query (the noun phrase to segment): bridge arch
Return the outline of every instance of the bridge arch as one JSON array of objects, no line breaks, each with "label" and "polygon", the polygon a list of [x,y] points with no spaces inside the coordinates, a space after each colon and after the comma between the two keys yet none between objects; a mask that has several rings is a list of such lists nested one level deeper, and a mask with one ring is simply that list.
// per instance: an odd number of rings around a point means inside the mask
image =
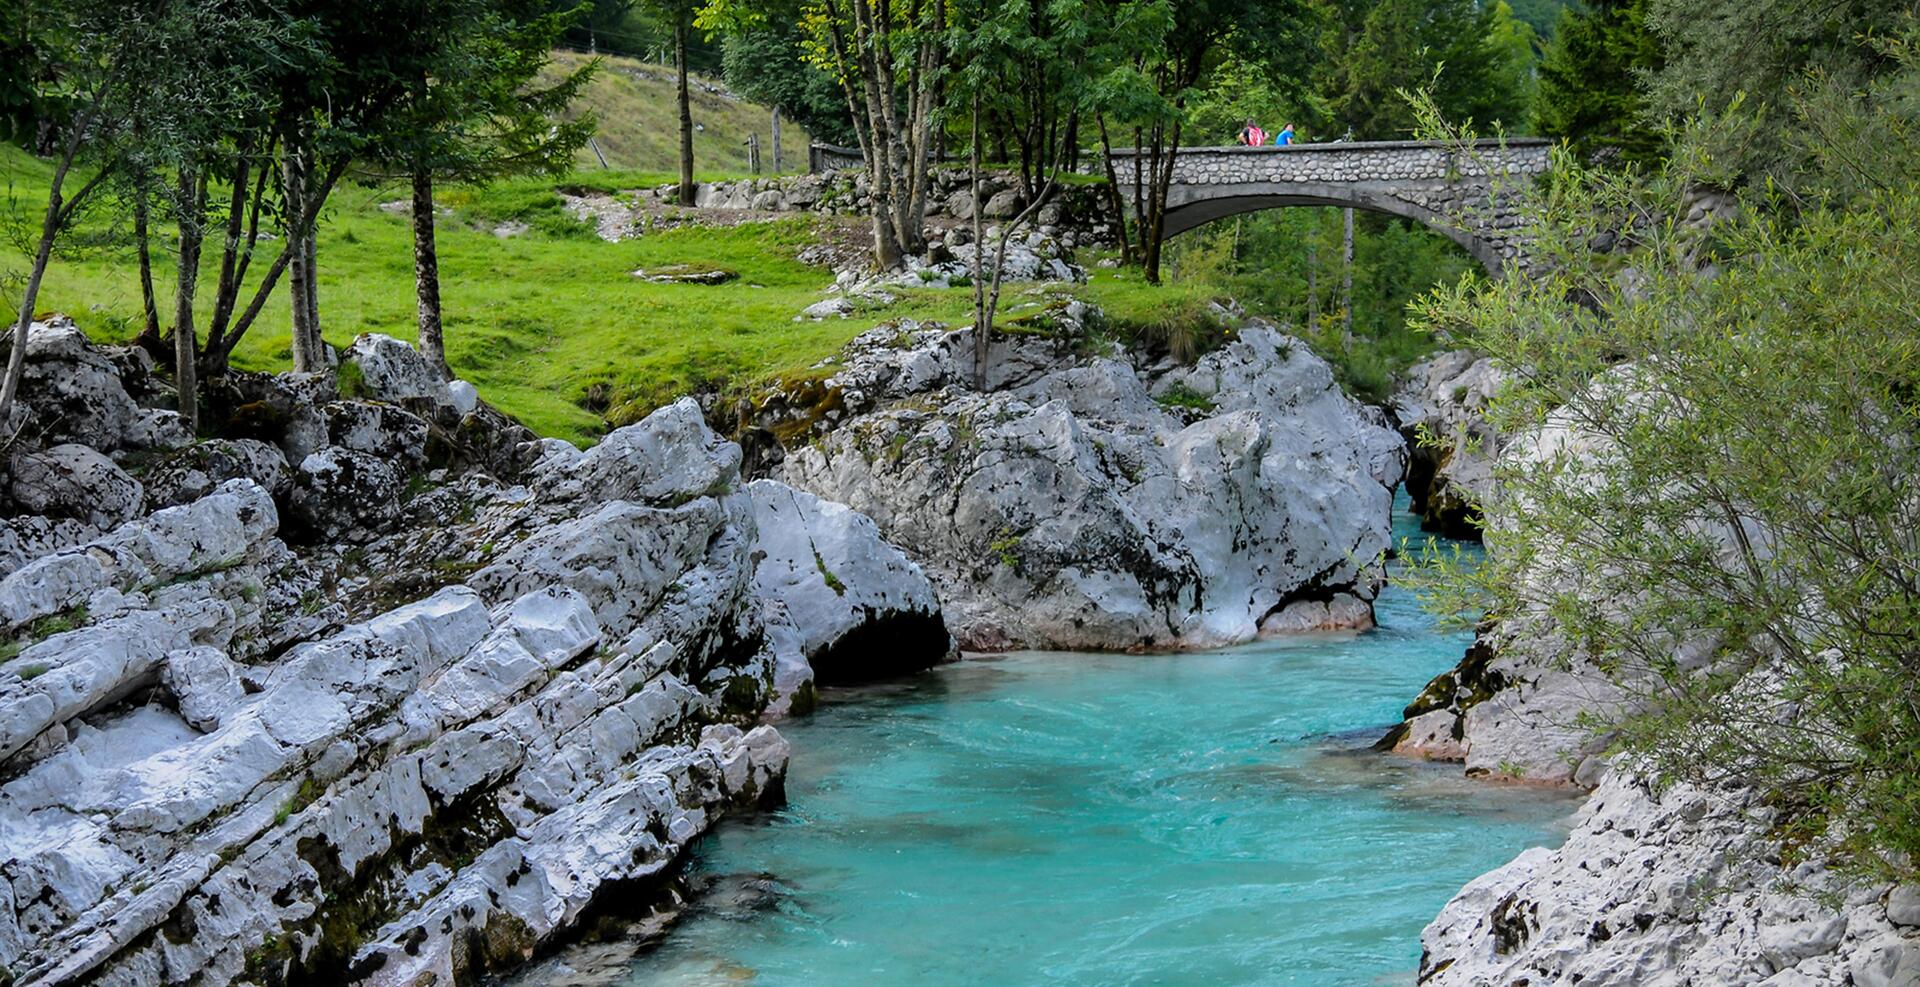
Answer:
[{"label": "bridge arch", "polygon": [[[1518,236],[1517,192],[1548,168],[1550,142],[1537,139],[1480,142],[1469,154],[1439,144],[1412,141],[1348,142],[1270,147],[1182,148],[1175,159],[1165,218],[1165,233],[1175,236],[1216,220],[1263,209],[1298,206],[1348,207],[1402,217],[1436,229],[1464,248],[1493,274],[1509,264],[1525,265],[1524,244]],[[1115,168],[1128,202],[1131,198],[1134,150],[1116,149]]]}]

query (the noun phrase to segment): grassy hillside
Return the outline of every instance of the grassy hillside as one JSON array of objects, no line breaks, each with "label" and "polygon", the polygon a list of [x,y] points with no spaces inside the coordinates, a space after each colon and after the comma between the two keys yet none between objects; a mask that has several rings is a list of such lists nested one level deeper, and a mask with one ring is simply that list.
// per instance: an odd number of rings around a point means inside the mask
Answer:
[{"label": "grassy hillside", "polygon": [[[439,224],[448,357],[457,374],[478,384],[483,396],[544,434],[591,442],[610,418],[620,424],[699,386],[739,387],[766,378],[803,374],[859,332],[899,316],[965,322],[971,314],[971,289],[915,290],[893,308],[846,320],[794,322],[797,312],[823,297],[832,275],[794,260],[827,220],[800,218],[726,228],[686,227],[620,243],[604,243],[564,212],[552,182],[541,180],[444,191],[441,201],[455,212]],[[370,330],[412,339],[415,314],[408,221],[378,204],[402,198],[402,189],[346,186],[334,194],[318,243],[324,335],[339,346]],[[69,313],[98,339],[124,341],[136,333],[141,305],[133,246],[124,224],[106,207],[86,219],[51,269],[38,309]],[[1076,293],[1105,307],[1121,326],[1146,333],[1184,331],[1218,290],[1204,283],[1148,287],[1132,272],[1100,271]],[[0,184],[14,220],[38,221],[50,168],[7,146],[0,149]],[[242,369],[281,370],[291,365],[289,324],[283,290],[235,354]],[[673,263],[713,264],[739,272],[739,279],[719,286],[655,285],[630,276],[633,269]],[[570,176],[558,184],[632,188],[666,181],[664,174],[595,172]],[[155,243],[161,312],[171,312],[169,241]],[[0,244],[0,278],[23,269],[27,258],[11,238]],[[500,238],[489,231],[506,218],[532,227],[520,236]],[[208,249],[202,292],[216,279],[217,251]],[[0,279],[0,292],[17,304],[17,283]],[[1016,285],[1009,290],[1008,309],[1027,302]]]},{"label": "grassy hillside", "polygon": [[[601,65],[576,106],[594,113],[600,125],[596,142],[613,169],[678,173],[678,113],[674,71],[671,65],[656,65],[616,56],[601,56]],[[773,171],[770,108],[727,98],[702,87],[718,83],[694,75],[691,100],[695,132],[695,168],[704,173],[746,174],[750,163],[745,143],[750,133],[760,135],[765,170]],[[800,127],[787,120],[782,129],[785,171],[805,171],[809,137]],[[585,64],[595,56],[559,50],[546,73],[548,81]],[[600,163],[591,150],[582,149],[576,163],[582,171],[600,170]]]}]

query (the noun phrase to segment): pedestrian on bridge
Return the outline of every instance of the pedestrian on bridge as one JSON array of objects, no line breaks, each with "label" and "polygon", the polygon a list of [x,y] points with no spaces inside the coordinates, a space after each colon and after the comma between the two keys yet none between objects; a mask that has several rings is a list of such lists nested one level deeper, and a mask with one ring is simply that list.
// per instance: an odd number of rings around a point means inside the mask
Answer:
[{"label": "pedestrian on bridge", "polygon": [[1294,142],[1295,132],[1293,124],[1289,121],[1277,135],[1275,135],[1274,146],[1289,146]]},{"label": "pedestrian on bridge", "polygon": [[1237,137],[1243,145],[1254,147],[1265,145],[1267,138],[1265,131],[1257,125],[1253,119],[1249,118]]}]

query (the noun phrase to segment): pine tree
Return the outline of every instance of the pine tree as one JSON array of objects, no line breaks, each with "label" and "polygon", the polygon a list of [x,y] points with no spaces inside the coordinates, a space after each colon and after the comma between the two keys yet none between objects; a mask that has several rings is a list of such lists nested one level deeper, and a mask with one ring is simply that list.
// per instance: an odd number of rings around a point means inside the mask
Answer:
[{"label": "pine tree", "polygon": [[1658,45],[1646,25],[1647,0],[1595,0],[1582,12],[1567,10],[1547,47],[1539,71],[1539,93],[1536,108],[1536,129],[1544,136],[1567,139],[1579,157],[1588,160],[1613,158],[1628,162],[1647,163],[1659,149],[1659,138],[1646,119],[1646,76],[1662,67]]}]

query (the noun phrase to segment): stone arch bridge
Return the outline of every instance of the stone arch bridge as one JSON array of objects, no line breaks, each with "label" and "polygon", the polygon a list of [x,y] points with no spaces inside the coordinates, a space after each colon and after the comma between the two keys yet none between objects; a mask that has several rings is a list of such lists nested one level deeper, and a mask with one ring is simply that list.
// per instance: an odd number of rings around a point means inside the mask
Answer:
[{"label": "stone arch bridge", "polygon": [[[1517,193],[1548,169],[1550,141],[1539,139],[1482,140],[1469,151],[1434,143],[1412,141],[1342,142],[1270,147],[1182,147],[1175,160],[1165,219],[1165,233],[1175,235],[1219,219],[1270,208],[1292,206],[1349,207],[1403,217],[1433,227],[1464,247],[1492,273],[1509,263],[1526,264],[1522,245],[1518,239]],[[1142,175],[1149,164],[1146,154],[1130,149],[1115,149],[1115,166],[1123,197],[1131,205],[1136,159]]]}]

